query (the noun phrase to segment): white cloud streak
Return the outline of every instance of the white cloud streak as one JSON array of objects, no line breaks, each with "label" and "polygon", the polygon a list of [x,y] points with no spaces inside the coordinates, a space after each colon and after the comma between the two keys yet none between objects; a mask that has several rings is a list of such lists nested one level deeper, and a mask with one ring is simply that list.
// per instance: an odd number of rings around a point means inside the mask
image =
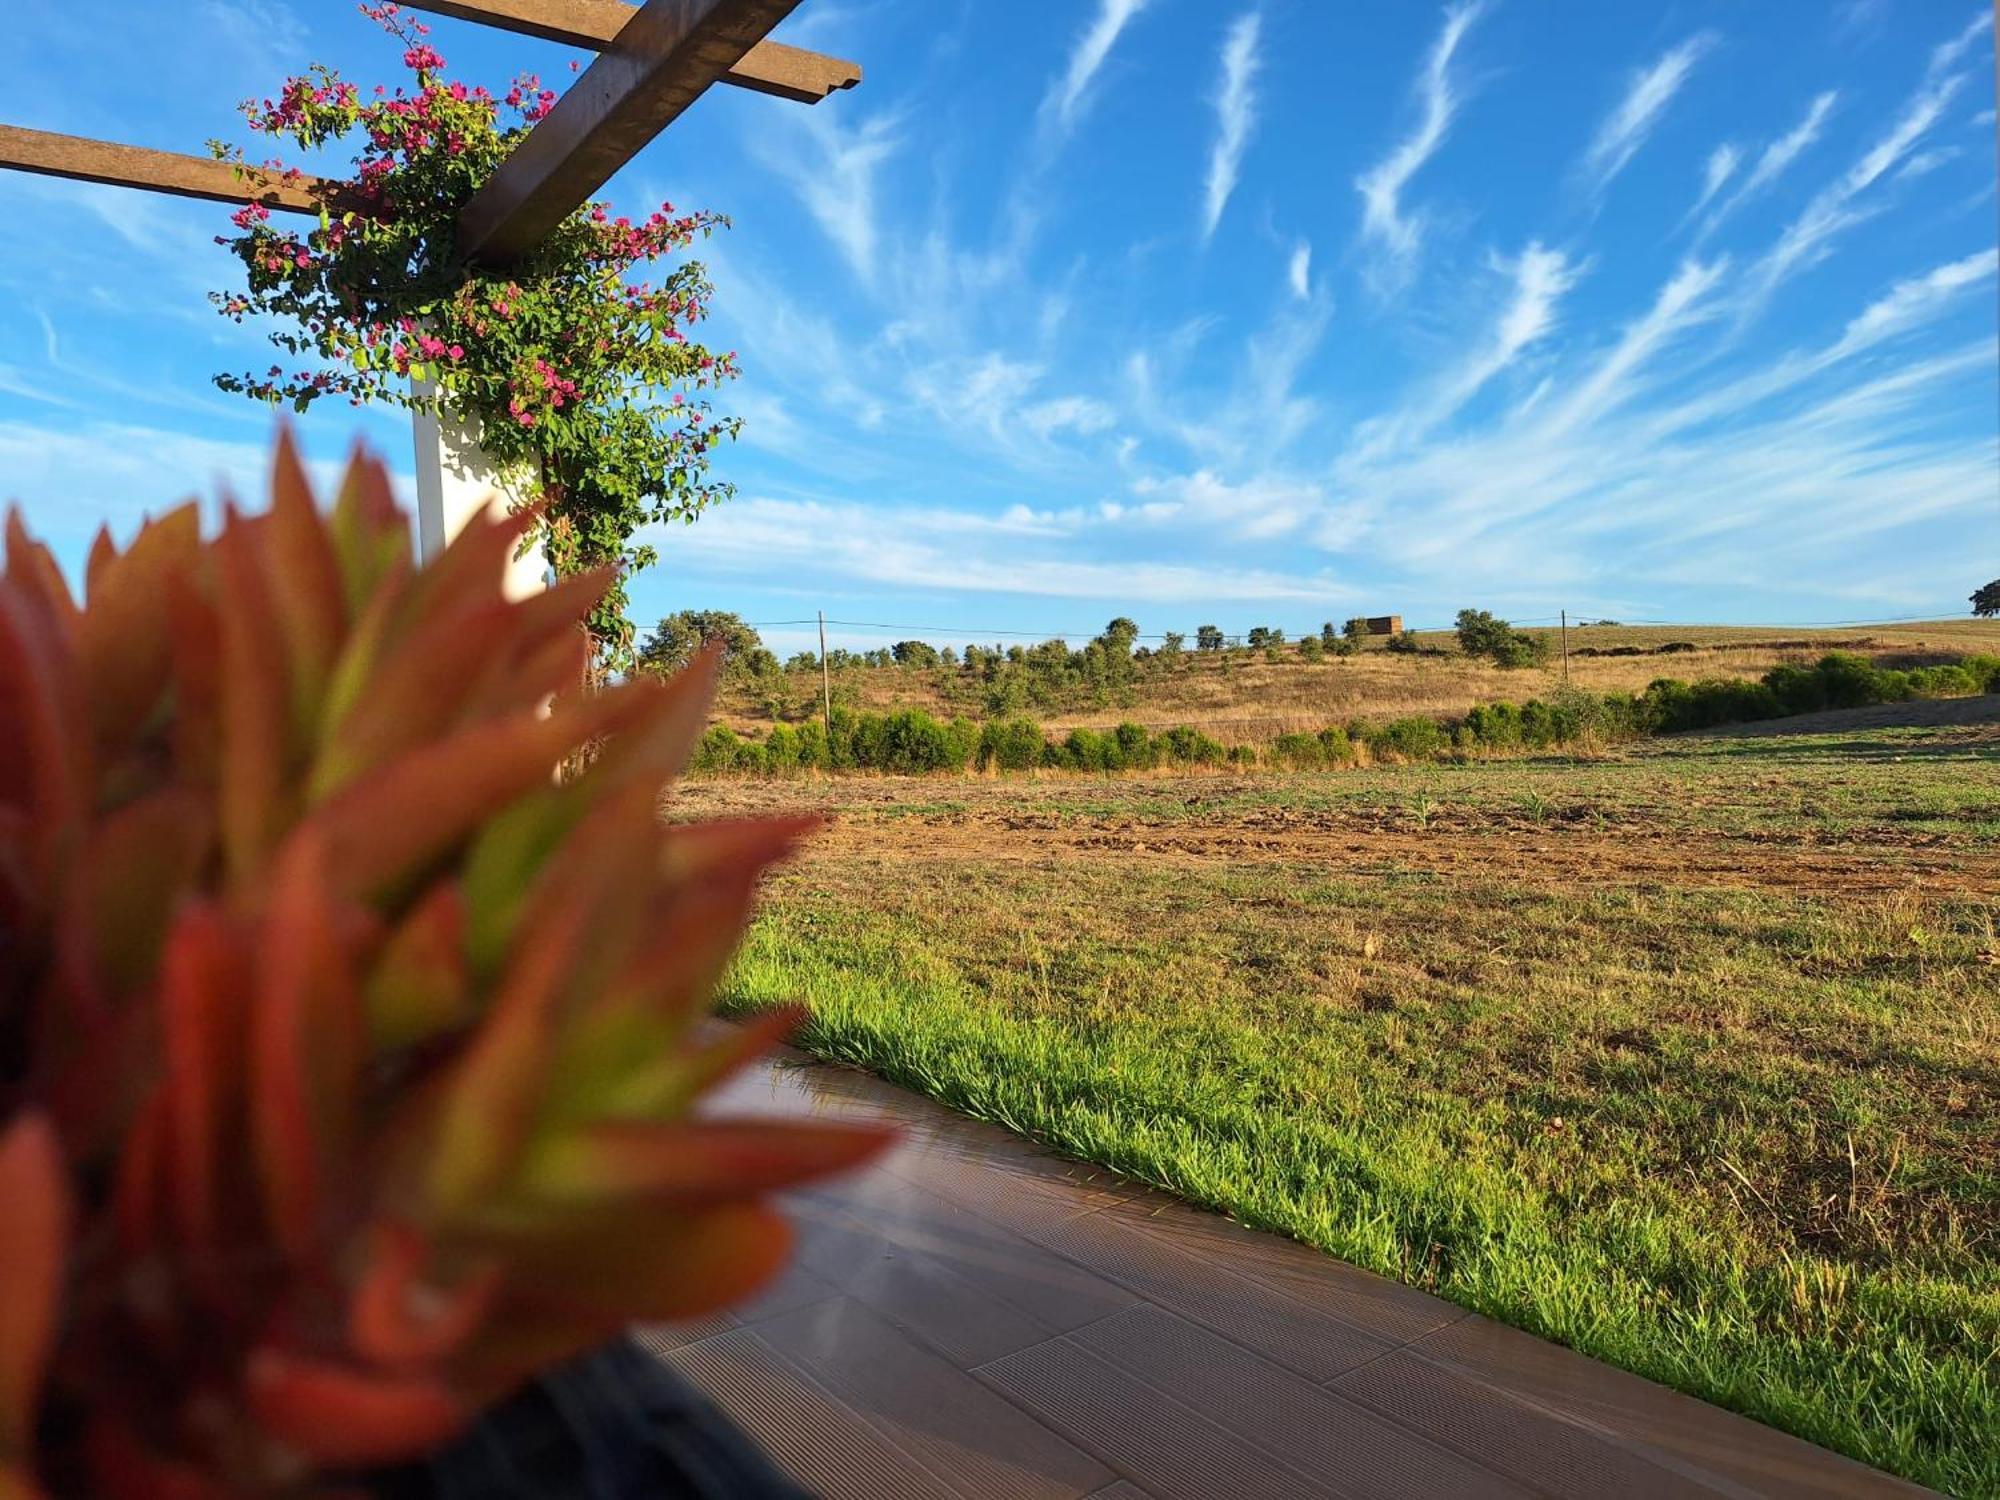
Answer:
[{"label": "white cloud streak", "polygon": [[1705,162],[1702,189],[1690,213],[1699,213],[1714,197],[1733,175],[1740,163],[1742,153],[1735,144],[1725,142],[1714,149]]},{"label": "white cloud streak", "polygon": [[1287,268],[1287,283],[1294,297],[1303,301],[1311,298],[1311,262],[1312,248],[1309,241],[1301,239],[1295,243],[1289,258]]},{"label": "white cloud streak", "polygon": [[1088,101],[1089,87],[1124,30],[1149,0],[1100,0],[1098,12],[1074,45],[1063,73],[1052,83],[1042,105],[1043,122],[1067,131],[1076,122]]},{"label": "white cloud streak", "polygon": [[1364,426],[1352,461],[1370,461],[1418,442],[1456,414],[1471,399],[1553,331],[1557,321],[1557,307],[1585,269],[1572,263],[1565,254],[1532,241],[1516,258],[1493,263],[1511,281],[1512,295],[1483,344],[1437,379],[1412,405]]},{"label": "white cloud streak", "polygon": [[1714,44],[1714,35],[1704,32],[1690,38],[1662,55],[1651,66],[1634,73],[1624,98],[1602,123],[1583,157],[1582,170],[1593,190],[1601,190],[1622,171],[1648,139],[1703,54]]},{"label": "white cloud streak", "polygon": [[1217,116],[1217,133],[1212,147],[1206,174],[1202,233],[1204,240],[1212,236],[1238,179],[1241,162],[1254,123],[1257,101],[1253,80],[1259,67],[1258,47],[1261,25],[1261,13],[1252,10],[1237,19],[1226,35],[1220,58],[1220,80],[1214,102]]},{"label": "white cloud streak", "polygon": [[1994,24],[1994,17],[1991,8],[1981,7],[1958,35],[1934,48],[1929,63],[1929,77],[1936,78],[1954,68],[1980,37],[1992,31]]},{"label": "white cloud streak", "polygon": [[1416,127],[1382,161],[1355,181],[1363,202],[1362,236],[1389,255],[1394,276],[1420,251],[1424,224],[1422,214],[1405,211],[1400,198],[1410,181],[1443,144],[1460,102],[1451,74],[1451,62],[1468,29],[1478,18],[1483,7],[1477,1],[1448,8],[1444,24],[1415,83],[1421,111]]},{"label": "white cloud streak", "polygon": [[1684,261],[1672,279],[1660,291],[1652,308],[1641,318],[1628,325],[1617,342],[1585,380],[1553,412],[1547,423],[1550,434],[1560,434],[1599,419],[1631,397],[1635,373],[1663,346],[1687,328],[1716,314],[1709,296],[1727,267],[1727,257],[1710,262]]},{"label": "white cloud streak", "polygon": [[1863,193],[1904,159],[1941,117],[1964,80],[1962,74],[1929,77],[1908,102],[1897,122],[1837,179],[1820,191],[1755,268],[1753,306],[1792,274],[1817,262],[1830,251],[1830,242],[1844,230],[1872,215],[1877,209],[1856,203]]},{"label": "white cloud streak", "polygon": [[1828,90],[1816,96],[1799,122],[1784,135],[1766,145],[1753,168],[1733,193],[1714,210],[1704,223],[1701,231],[1704,236],[1711,232],[1742,203],[1756,196],[1780,176],[1817,138],[1838,97],[1836,91]]}]

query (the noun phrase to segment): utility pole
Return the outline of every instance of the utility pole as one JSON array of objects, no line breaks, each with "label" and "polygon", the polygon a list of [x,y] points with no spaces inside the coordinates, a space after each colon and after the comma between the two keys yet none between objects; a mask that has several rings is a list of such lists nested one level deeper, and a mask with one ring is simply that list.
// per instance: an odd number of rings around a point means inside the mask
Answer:
[{"label": "utility pole", "polygon": [[1566,689],[1569,685],[1569,652],[1567,618],[1567,612],[1565,608],[1561,612],[1561,629],[1563,681]]},{"label": "utility pole", "polygon": [[832,739],[830,680],[827,657],[824,613],[822,609],[818,612],[818,625],[823,697],[823,711],[825,727],[829,745]]}]

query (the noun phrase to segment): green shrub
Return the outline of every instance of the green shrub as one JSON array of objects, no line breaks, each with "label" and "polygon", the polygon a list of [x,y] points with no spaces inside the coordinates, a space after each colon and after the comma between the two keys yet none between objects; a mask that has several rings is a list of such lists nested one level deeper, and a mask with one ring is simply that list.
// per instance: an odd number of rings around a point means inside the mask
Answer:
[{"label": "green shrub", "polygon": [[1232,766],[1249,767],[1257,765],[1257,754],[1254,748],[1248,745],[1240,744],[1229,748],[1226,761]]},{"label": "green shrub", "polygon": [[1160,738],[1159,745],[1162,756],[1171,763],[1181,765],[1220,765],[1228,759],[1228,753],[1220,742],[1187,726],[1177,726],[1167,730]]},{"label": "green shrub", "polygon": [[1120,768],[1129,770],[1150,768],[1157,763],[1158,751],[1148,731],[1141,725],[1127,722],[1119,724],[1113,732]]},{"label": "green shrub", "polygon": [[1521,711],[1515,704],[1501,701],[1474,707],[1467,715],[1462,726],[1475,744],[1495,748],[1512,748],[1523,743]]},{"label": "green shrub", "polygon": [[1331,765],[1350,765],[1356,758],[1356,752],[1349,733],[1344,729],[1337,727],[1328,727],[1321,730],[1318,735],[1327,763]]},{"label": "green shrub", "polygon": [[969,721],[963,721],[965,733],[959,732],[957,724],[945,725],[921,710],[900,710],[881,717],[879,736],[870,736],[876,759],[861,762],[875,769],[910,774],[963,769],[971,756],[974,738]]},{"label": "green shrub", "polygon": [[1906,674],[1907,696],[1918,698],[1943,698],[1975,695],[1984,689],[1984,681],[1961,665],[1941,665],[1915,669]]},{"label": "green shrub", "polygon": [[2000,655],[1982,654],[1967,655],[1959,664],[1979,685],[1979,691],[1986,693],[2000,693]]},{"label": "green shrub", "polygon": [[1271,745],[1271,757],[1274,763],[1297,769],[1320,769],[1327,764],[1325,747],[1316,734],[1294,732],[1280,735]]},{"label": "green shrub", "polygon": [[1031,769],[1041,764],[1047,741],[1041,726],[1031,719],[1016,717],[987,723],[981,731],[978,750],[978,762],[981,767],[1010,771]]},{"label": "green shrub", "polygon": [[1411,716],[1390,721],[1375,728],[1370,732],[1369,741],[1371,752],[1378,754],[1388,753],[1410,760],[1431,759],[1448,746],[1447,733],[1437,720],[1424,716]]}]

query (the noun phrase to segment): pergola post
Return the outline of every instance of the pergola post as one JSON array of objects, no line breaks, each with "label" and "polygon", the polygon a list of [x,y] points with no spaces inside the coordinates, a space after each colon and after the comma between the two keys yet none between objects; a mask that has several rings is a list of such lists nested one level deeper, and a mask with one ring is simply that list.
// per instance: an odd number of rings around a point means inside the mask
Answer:
[{"label": "pergola post", "polygon": [[[527,499],[531,488],[517,475],[510,475],[480,446],[477,419],[466,419],[420,407],[412,412],[420,558],[428,564],[473,516],[488,509],[503,514]],[[540,591],[547,583],[545,560],[539,544],[510,561],[503,585],[508,598],[519,600]],[[436,394],[433,382],[412,380],[412,394],[426,399]]]}]

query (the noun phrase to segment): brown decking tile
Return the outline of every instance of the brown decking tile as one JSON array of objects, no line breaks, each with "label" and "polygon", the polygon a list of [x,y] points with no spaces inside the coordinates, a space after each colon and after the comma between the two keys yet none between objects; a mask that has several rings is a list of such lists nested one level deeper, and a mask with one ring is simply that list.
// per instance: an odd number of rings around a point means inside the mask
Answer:
[{"label": "brown decking tile", "polygon": [[1431,1295],[1347,1264],[1282,1235],[1252,1229],[1220,1215],[1156,1193],[1105,1208],[1102,1212],[1169,1241],[1191,1255],[1304,1302],[1390,1343],[1408,1343],[1468,1315],[1464,1310]]},{"label": "brown decking tile", "polygon": [[631,1329],[632,1336],[641,1347],[658,1356],[665,1356],[687,1345],[725,1333],[740,1325],[733,1314],[725,1310],[683,1322],[642,1325]]},{"label": "brown decking tile", "polygon": [[1761,1496],[1918,1496],[1927,1492],[1808,1443],[1484,1317],[1471,1315],[1415,1343],[1410,1350],[1468,1376],[1612,1434],[1664,1463],[1744,1486]]},{"label": "brown decking tile", "polygon": [[1636,1500],[1665,1500],[1675,1496],[1753,1493],[1663,1465],[1608,1434],[1570,1420],[1406,1350],[1399,1350],[1333,1381],[1329,1387],[1544,1494],[1588,1500],[1612,1494]]},{"label": "brown decking tile", "polygon": [[1300,1471],[1320,1476],[1344,1494],[1359,1496],[1524,1496],[1529,1492],[1491,1470],[1398,1427],[1391,1421],[1159,1308],[1143,1306],[1110,1317],[1073,1335],[1074,1341],[1163,1392],[1200,1409],[1225,1428]]},{"label": "brown decking tile", "polygon": [[1075,1500],[1115,1478],[1111,1470],[975,1379],[923,1349],[866,1308],[848,1298],[838,1298],[759,1325],[759,1336],[820,1382],[918,1463],[947,1479],[953,1492],[970,1497],[1021,1497],[1025,1500]]},{"label": "brown decking tile", "polygon": [[1125,1500],[1539,1493],[1560,1496],[1899,1494],[1916,1490],[1843,1459],[1272,1236],[1251,1231],[1105,1172],[1052,1158],[1026,1141],[845,1069],[775,1066],[734,1081],[722,1111],[894,1119],[907,1128],[904,1142],[868,1171],[791,1197],[801,1239],[795,1268],[752,1304],[693,1324],[648,1330],[644,1341],[709,1393],[804,1484],[832,1500],[874,1496],[1055,1494]]},{"label": "brown decking tile", "polygon": [[1394,1346],[1304,1302],[1233,1273],[1106,1213],[1075,1217],[1035,1234],[1034,1238],[1092,1270],[1135,1291],[1145,1299],[1215,1331],[1319,1383],[1385,1353]]},{"label": "brown decking tile", "polygon": [[826,1500],[931,1500],[949,1492],[938,1478],[893,1445],[853,1409],[781,1357],[751,1329],[739,1329],[687,1346],[670,1356],[670,1363],[704,1392],[792,1478]]},{"label": "brown decking tile", "polygon": [[833,1194],[820,1201],[864,1233],[875,1237],[898,1259],[937,1267],[1032,1319],[1043,1331],[1040,1336],[1067,1331],[1136,1303],[1137,1295],[967,1208],[883,1171],[836,1184]]},{"label": "brown decking tile", "polygon": [[962,1370],[1012,1352],[1090,1320],[1088,1316],[1046,1322],[1020,1304],[1060,1310],[1086,1304],[1096,1316],[1133,1298],[1108,1283],[1099,1283],[1107,1296],[1083,1301],[1059,1279],[1038,1282],[1035,1256],[1082,1280],[1088,1275],[1048,1252],[973,1218],[974,1233],[947,1240],[910,1229],[906,1224],[859,1219],[824,1201],[794,1204],[793,1217],[813,1224],[801,1248],[802,1260],[824,1280],[911,1332]]},{"label": "brown decking tile", "polygon": [[1306,1500],[1339,1494],[1318,1478],[1285,1466],[1203,1414],[1197,1406],[1177,1401],[1087,1350],[1071,1334],[997,1361],[975,1373],[1081,1446],[1097,1454],[1164,1500],[1263,1500]]}]

